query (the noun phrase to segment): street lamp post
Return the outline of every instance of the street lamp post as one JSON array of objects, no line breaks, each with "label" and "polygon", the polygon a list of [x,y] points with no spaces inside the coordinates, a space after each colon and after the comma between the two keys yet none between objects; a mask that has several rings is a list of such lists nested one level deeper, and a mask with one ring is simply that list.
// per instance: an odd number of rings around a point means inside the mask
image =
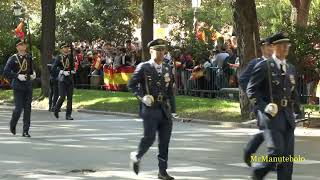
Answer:
[{"label": "street lamp post", "polygon": [[194,12],[193,27],[195,34],[196,32],[197,21],[197,17],[196,13],[198,12],[198,8],[200,8],[201,4],[201,0],[192,0],[192,8],[194,8]]},{"label": "street lamp post", "polygon": [[13,7],[13,12],[15,17],[19,17],[23,15],[23,9],[21,5],[18,3],[16,1]]}]

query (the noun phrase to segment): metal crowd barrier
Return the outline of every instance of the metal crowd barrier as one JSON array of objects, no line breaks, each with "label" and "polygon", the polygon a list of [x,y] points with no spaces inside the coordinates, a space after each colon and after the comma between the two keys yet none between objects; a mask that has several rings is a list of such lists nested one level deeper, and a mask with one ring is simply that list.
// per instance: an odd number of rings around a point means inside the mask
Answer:
[{"label": "metal crowd barrier", "polygon": [[223,70],[217,67],[208,67],[203,72],[203,76],[199,78],[195,79],[191,79],[192,74],[192,70],[187,69],[185,70],[177,70],[176,77],[175,81],[178,94],[183,95],[197,96],[204,97],[212,97],[233,98],[237,99],[238,98],[237,94],[240,92],[236,81],[233,86],[229,84],[231,76],[235,77],[235,72],[233,69]]},{"label": "metal crowd barrier", "polygon": [[[215,67],[209,67],[204,72],[204,76],[200,78],[195,80],[191,80],[192,71],[188,69],[184,70],[177,70],[175,79],[177,92],[179,95],[183,95],[204,97],[208,97],[212,98],[216,97],[230,99],[239,99],[239,93],[238,82],[234,83],[237,85],[230,85],[229,81],[231,76],[237,73],[232,69],[227,69],[227,72],[224,72],[221,68]],[[308,102],[308,98],[312,96],[308,94],[307,85],[304,75],[298,75],[297,90],[300,97],[300,101],[304,104]]]}]

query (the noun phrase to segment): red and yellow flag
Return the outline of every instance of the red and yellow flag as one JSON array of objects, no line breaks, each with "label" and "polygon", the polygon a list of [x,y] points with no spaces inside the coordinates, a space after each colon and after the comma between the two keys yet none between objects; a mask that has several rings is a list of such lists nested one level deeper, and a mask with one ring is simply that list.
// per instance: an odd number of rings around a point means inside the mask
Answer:
[{"label": "red and yellow flag", "polygon": [[108,67],[104,68],[104,83],[107,91],[108,90],[117,91],[126,90],[128,82],[131,78],[132,73],[134,72],[135,68],[130,66],[123,66],[125,67],[120,67],[116,69],[111,68],[113,67]]},{"label": "red and yellow flag", "polygon": [[24,26],[24,22],[22,19],[21,21],[17,27],[16,26],[15,33],[16,37],[20,39],[25,39],[25,33],[23,31]]}]

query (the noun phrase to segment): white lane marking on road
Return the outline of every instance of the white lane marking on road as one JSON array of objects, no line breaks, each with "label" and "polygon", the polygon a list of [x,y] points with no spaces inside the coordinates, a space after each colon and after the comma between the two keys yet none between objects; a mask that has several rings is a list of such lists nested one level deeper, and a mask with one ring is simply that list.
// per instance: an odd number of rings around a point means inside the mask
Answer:
[{"label": "white lane marking on road", "polygon": [[[193,147],[195,148],[189,147],[170,147],[170,150],[177,150],[192,151],[203,151],[207,152],[216,151],[220,151],[217,149],[201,148]],[[150,149],[156,150],[159,148],[157,147],[151,147]]]},{"label": "white lane marking on road", "polygon": [[100,137],[102,138],[96,137],[92,137],[94,138],[89,138],[87,139],[99,140],[103,141],[118,140],[123,140],[128,138],[111,137]]},{"label": "white lane marking on road", "polygon": [[241,167],[249,167],[244,163],[233,163],[231,164],[227,164],[227,165]]},{"label": "white lane marking on road", "polygon": [[68,147],[81,148],[85,148],[89,146],[79,145],[61,145],[64,147]]},{"label": "white lane marking on road", "polygon": [[213,135],[205,134],[188,134],[184,136],[195,137],[208,137]]},{"label": "white lane marking on road", "polygon": [[100,136],[128,136],[137,135],[141,135],[141,133],[111,133],[107,134],[80,134],[64,135],[60,135],[44,136],[39,136],[32,138],[35,139],[52,138],[74,138],[83,137]]},{"label": "white lane marking on road", "polygon": [[[294,164],[303,165],[320,164],[320,161],[314,160],[307,160],[303,161],[298,162],[300,161],[297,162],[294,162]],[[242,167],[249,167],[244,163],[231,163],[233,164],[229,164],[227,165]],[[252,166],[254,167],[256,164],[257,163],[253,163]]]},{"label": "white lane marking on road", "polygon": [[305,159],[307,160],[295,162],[295,164],[303,165],[316,164],[320,164],[320,161],[316,160],[311,160]]},{"label": "white lane marking on road", "polygon": [[2,160],[4,161],[0,161],[0,163],[9,164],[20,164],[24,163],[20,161],[16,161]]},{"label": "white lane marking on road", "polygon": [[32,142],[22,141],[0,141],[0,144],[28,144]]},{"label": "white lane marking on road", "polygon": [[51,139],[47,141],[58,142],[76,142],[81,140],[71,139]]},{"label": "white lane marking on road", "polygon": [[239,143],[240,144],[247,143],[247,141],[229,141],[225,140],[227,141],[214,141],[212,142],[223,143]]},{"label": "white lane marking on road", "polygon": [[78,131],[99,131],[99,129],[78,129]]},{"label": "white lane marking on road", "polygon": [[49,175],[33,174],[29,174],[31,175],[27,175],[23,176],[23,178],[32,179],[36,179],[34,178],[41,180],[39,179],[44,180],[63,180],[61,179],[66,180],[79,180],[86,179],[81,177],[67,176],[53,175]]},{"label": "white lane marking on road", "polygon": [[210,171],[217,170],[213,168],[212,168],[197,166],[186,166],[184,167],[175,167],[169,168],[169,171],[172,172],[199,172]]},{"label": "white lane marking on road", "polygon": [[200,140],[201,139],[191,138],[173,138],[170,140],[175,141],[191,141],[195,142]]}]

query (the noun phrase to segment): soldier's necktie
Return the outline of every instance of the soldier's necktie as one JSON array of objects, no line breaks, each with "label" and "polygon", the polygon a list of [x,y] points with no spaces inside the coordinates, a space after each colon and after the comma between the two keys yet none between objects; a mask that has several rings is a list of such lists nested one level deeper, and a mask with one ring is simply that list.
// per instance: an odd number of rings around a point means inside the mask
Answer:
[{"label": "soldier's necktie", "polygon": [[281,63],[280,65],[281,75],[285,75],[286,71],[285,69],[285,65]]},{"label": "soldier's necktie", "polygon": [[156,68],[159,75],[161,74],[161,66],[159,64]]}]

